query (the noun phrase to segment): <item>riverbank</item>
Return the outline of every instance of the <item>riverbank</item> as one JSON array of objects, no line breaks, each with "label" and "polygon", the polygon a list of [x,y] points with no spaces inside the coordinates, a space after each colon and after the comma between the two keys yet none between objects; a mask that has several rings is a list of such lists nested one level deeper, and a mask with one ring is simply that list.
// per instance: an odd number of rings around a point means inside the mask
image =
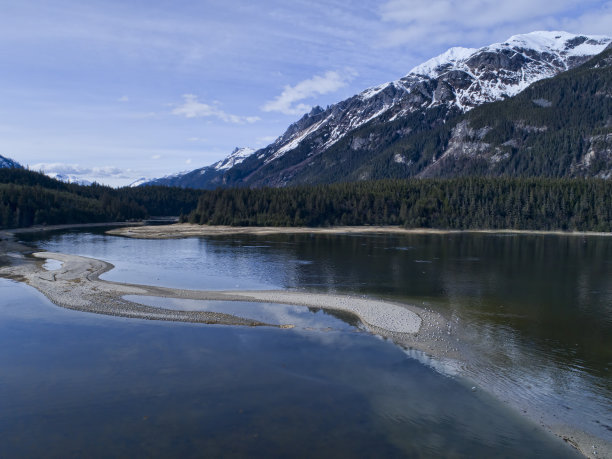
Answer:
[{"label": "riverbank", "polygon": [[134,238],[149,239],[160,239],[183,238],[205,236],[238,235],[242,234],[257,235],[286,234],[449,234],[470,233],[493,234],[521,234],[575,236],[612,236],[612,233],[596,232],[537,231],[504,229],[505,230],[447,230],[424,228],[405,228],[398,226],[349,226],[327,227],[253,227],[215,226],[188,224],[187,223],[168,225],[128,227],[117,228],[107,231],[107,234]]}]

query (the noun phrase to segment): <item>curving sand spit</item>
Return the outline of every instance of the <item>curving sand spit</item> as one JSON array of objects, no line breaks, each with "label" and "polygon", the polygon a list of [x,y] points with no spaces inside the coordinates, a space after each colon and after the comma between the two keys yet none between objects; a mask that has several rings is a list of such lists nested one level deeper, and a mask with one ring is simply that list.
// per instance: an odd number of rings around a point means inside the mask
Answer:
[{"label": "curving sand spit", "polygon": [[[269,324],[220,312],[196,311],[181,311],[152,307],[128,301],[122,297],[128,295],[143,295],[184,299],[240,301],[290,304],[351,313],[360,319],[369,330],[387,336],[399,334],[417,334],[421,328],[422,320],[418,313],[406,306],[378,300],[338,295],[316,294],[297,291],[207,291],[178,289],[104,281],[98,278],[101,274],[113,268],[111,264],[98,260],[79,256],[48,252],[37,252],[32,255],[42,261],[35,263],[25,263],[0,269],[0,275],[23,281],[39,290],[57,305],[71,309],[111,315],[158,320],[166,320],[238,325],[264,325],[289,327],[293,324]],[[61,263],[58,269],[48,270],[42,260],[55,260]]]}]

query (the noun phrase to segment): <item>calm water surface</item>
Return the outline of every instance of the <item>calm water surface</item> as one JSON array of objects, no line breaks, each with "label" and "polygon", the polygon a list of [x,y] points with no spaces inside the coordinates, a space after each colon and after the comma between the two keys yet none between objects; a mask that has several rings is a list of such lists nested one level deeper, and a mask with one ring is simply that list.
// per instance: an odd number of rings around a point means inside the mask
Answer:
[{"label": "calm water surface", "polygon": [[[308,455],[339,448],[336,453],[372,455],[377,447],[396,455],[434,454],[474,456],[491,451],[552,456],[561,453],[557,443],[532,430],[532,425],[519,420],[480,391],[471,392],[460,379],[443,376],[388,343],[360,332],[354,325],[314,310],[309,314],[325,316],[324,327],[300,327],[295,331],[148,323],[74,313],[47,306],[47,315],[61,317],[52,327],[61,338],[52,338],[53,332],[36,332],[55,343],[48,352],[70,351],[64,365],[73,365],[79,355],[92,356],[84,370],[66,371],[87,386],[82,395],[90,396],[103,384],[95,413],[105,405],[105,415],[94,414],[89,422],[99,426],[119,415],[135,441],[183,441],[186,453],[218,448],[257,448],[258,441],[282,452],[280,436],[290,437]],[[612,288],[612,239],[605,238],[473,235],[228,237],[158,241],[125,239],[87,232],[67,232],[31,239],[31,243],[48,250],[98,257],[116,265],[103,279],[198,289],[298,288],[322,292],[351,292],[406,301],[434,308],[451,320],[468,363],[464,371],[476,382],[516,405],[536,410],[544,422],[572,424],[605,439],[611,436]],[[207,385],[219,383],[231,395],[214,413],[228,422],[212,437],[202,407],[223,396],[206,393]],[[133,412],[147,397],[159,403],[158,429],[168,429],[169,418],[177,431],[162,436],[148,424],[142,426]],[[95,342],[96,335],[110,347],[123,349],[125,368],[89,347],[77,344],[85,336]],[[158,375],[153,368],[171,358],[178,361],[177,378]],[[238,405],[257,403],[246,425]],[[105,399],[116,396],[122,386],[125,411]],[[24,329],[13,334],[14,341],[37,322],[19,317]],[[83,411],[78,401],[61,400],[52,403]],[[11,352],[5,369],[23,360]],[[15,385],[37,367],[35,362],[24,374],[14,376]],[[194,445],[195,425],[207,434]],[[184,398],[200,397],[192,409]],[[41,433],[49,429],[52,421],[39,425]],[[129,380],[142,381],[131,390]],[[106,367],[106,379],[99,374]],[[69,399],[74,391],[63,393]]]}]

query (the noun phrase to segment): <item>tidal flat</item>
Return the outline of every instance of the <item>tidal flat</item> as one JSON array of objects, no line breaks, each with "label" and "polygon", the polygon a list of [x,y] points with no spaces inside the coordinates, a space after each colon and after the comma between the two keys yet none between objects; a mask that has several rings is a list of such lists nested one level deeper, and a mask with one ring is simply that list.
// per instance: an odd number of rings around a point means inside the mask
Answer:
[{"label": "tidal flat", "polygon": [[[416,313],[430,312],[434,320],[422,320],[437,326],[432,341],[444,336],[449,354],[445,355],[407,344],[396,348],[407,358],[468,389],[468,394],[480,397],[490,393],[507,402],[516,413],[523,405],[530,418],[579,446],[583,453],[602,456],[609,438],[605,433],[609,420],[609,388],[606,384],[606,336],[596,334],[607,329],[605,303],[610,294],[609,277],[609,247],[606,238],[571,238],[585,247],[554,236],[538,236],[535,240],[528,236],[458,235],[295,235],[257,236],[247,235],[167,241],[128,240],[94,233],[69,231],[24,239],[34,248],[100,259],[116,267],[100,276],[106,282],[152,284],[156,288],[217,291],[231,289],[239,291],[283,290],[290,289],[307,295],[374,299],[391,304],[411,305]],[[536,339],[553,331],[540,320],[553,320],[555,327],[568,317],[567,309],[562,302],[554,317],[542,297],[557,293],[543,288],[525,305],[519,305],[524,293],[534,293],[531,275],[537,272],[542,282],[542,256],[547,253],[568,257],[580,266],[571,265],[570,271],[585,266],[585,257],[595,265],[581,274],[595,308],[568,312],[583,323],[603,318],[591,339],[581,336],[571,355],[564,355],[564,340]],[[323,314],[351,330],[337,326],[314,327],[297,325],[293,330],[263,326],[251,330],[277,330],[276,333],[357,336],[364,338],[377,331],[339,314],[340,318],[314,307],[312,314]],[[489,295],[509,296],[492,308]],[[598,340],[604,345],[597,352],[587,345]],[[558,269],[547,274],[556,283],[560,274]],[[567,383],[570,377],[582,386],[581,390]],[[437,406],[435,393],[426,400]],[[501,252],[511,263],[503,266]],[[507,284],[522,285],[523,290],[512,288]],[[564,285],[565,293],[577,286]],[[388,371],[381,371],[381,378],[389,377]],[[577,332],[566,341],[576,341]],[[444,429],[431,433],[447,435]],[[274,303],[273,297],[260,300]],[[516,252],[520,257],[507,257]]]}]

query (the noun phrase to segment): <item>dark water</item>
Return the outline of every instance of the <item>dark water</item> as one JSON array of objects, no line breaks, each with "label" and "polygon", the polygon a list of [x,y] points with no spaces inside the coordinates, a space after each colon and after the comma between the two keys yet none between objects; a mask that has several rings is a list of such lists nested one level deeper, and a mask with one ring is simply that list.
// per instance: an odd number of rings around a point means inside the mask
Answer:
[{"label": "dark water", "polygon": [[[433,308],[447,316],[464,344],[461,349],[468,363],[463,372],[501,398],[534,412],[547,424],[570,424],[610,441],[612,430],[612,239],[548,236],[440,235],[400,236],[313,236],[236,237],[158,241],[117,238],[92,233],[70,232],[44,236],[31,242],[46,249],[101,258],[117,266],[102,277],[120,281],[204,289],[292,287],[324,292],[350,292],[401,300]],[[130,378],[143,383],[124,397],[126,408],[123,428],[143,442],[184,442],[185,454],[217,447],[244,455],[260,445],[246,439],[246,425],[259,427],[259,441],[266,436],[265,451],[285,451],[291,444],[312,443],[292,451],[305,454],[374,455],[374,449],[390,455],[505,455],[557,455],[556,445],[479,391],[471,392],[460,379],[443,376],[396,348],[328,315],[321,324],[333,331],[307,330],[249,329],[162,324],[95,317],[84,323],[71,314],[69,322],[63,319],[53,327],[61,339],[53,339],[49,351],[67,352],[67,366],[80,353],[91,355],[96,369],[104,358],[79,342],[79,336],[94,337],[125,350],[127,369],[110,383],[91,369],[93,376],[84,378],[93,393],[98,382],[119,392]],[[246,381],[264,380],[270,396],[238,397],[237,405],[259,403],[248,422],[223,405],[214,414],[228,422],[213,439],[208,433],[194,445],[195,424],[210,433],[202,408],[187,409],[185,399],[199,394],[200,405],[219,399],[190,386],[201,378],[203,387],[216,382],[217,374],[229,394],[250,394]],[[173,410],[175,418],[160,417],[158,429],[174,419],[180,440],[137,423],[132,411],[148,391],[160,391],[158,410]],[[169,355],[181,363],[177,378],[155,376],[153,368]],[[204,361],[187,359],[186,355],[197,355],[200,348],[213,349],[208,357],[216,363],[214,372]],[[25,328],[12,339],[34,326],[34,320],[19,319]],[[71,312],[48,307],[54,317]],[[66,351],[66,340],[72,340],[78,351]],[[288,373],[270,362],[296,367]],[[117,408],[109,408],[108,417],[121,416]],[[283,422],[271,422],[272,418],[291,416]],[[233,437],[234,425],[244,436]],[[237,345],[249,336],[247,348]],[[186,390],[181,398],[175,385]],[[302,387],[296,392],[284,385]],[[291,440],[282,446],[281,436]]]},{"label": "dark water", "polygon": [[410,456],[483,457],[573,457],[573,452],[488,397],[411,359],[394,345],[338,324],[341,331],[321,332],[162,323],[99,316],[56,308],[30,287],[0,279],[0,369],[0,457],[217,457],[221,456],[386,457]]}]

